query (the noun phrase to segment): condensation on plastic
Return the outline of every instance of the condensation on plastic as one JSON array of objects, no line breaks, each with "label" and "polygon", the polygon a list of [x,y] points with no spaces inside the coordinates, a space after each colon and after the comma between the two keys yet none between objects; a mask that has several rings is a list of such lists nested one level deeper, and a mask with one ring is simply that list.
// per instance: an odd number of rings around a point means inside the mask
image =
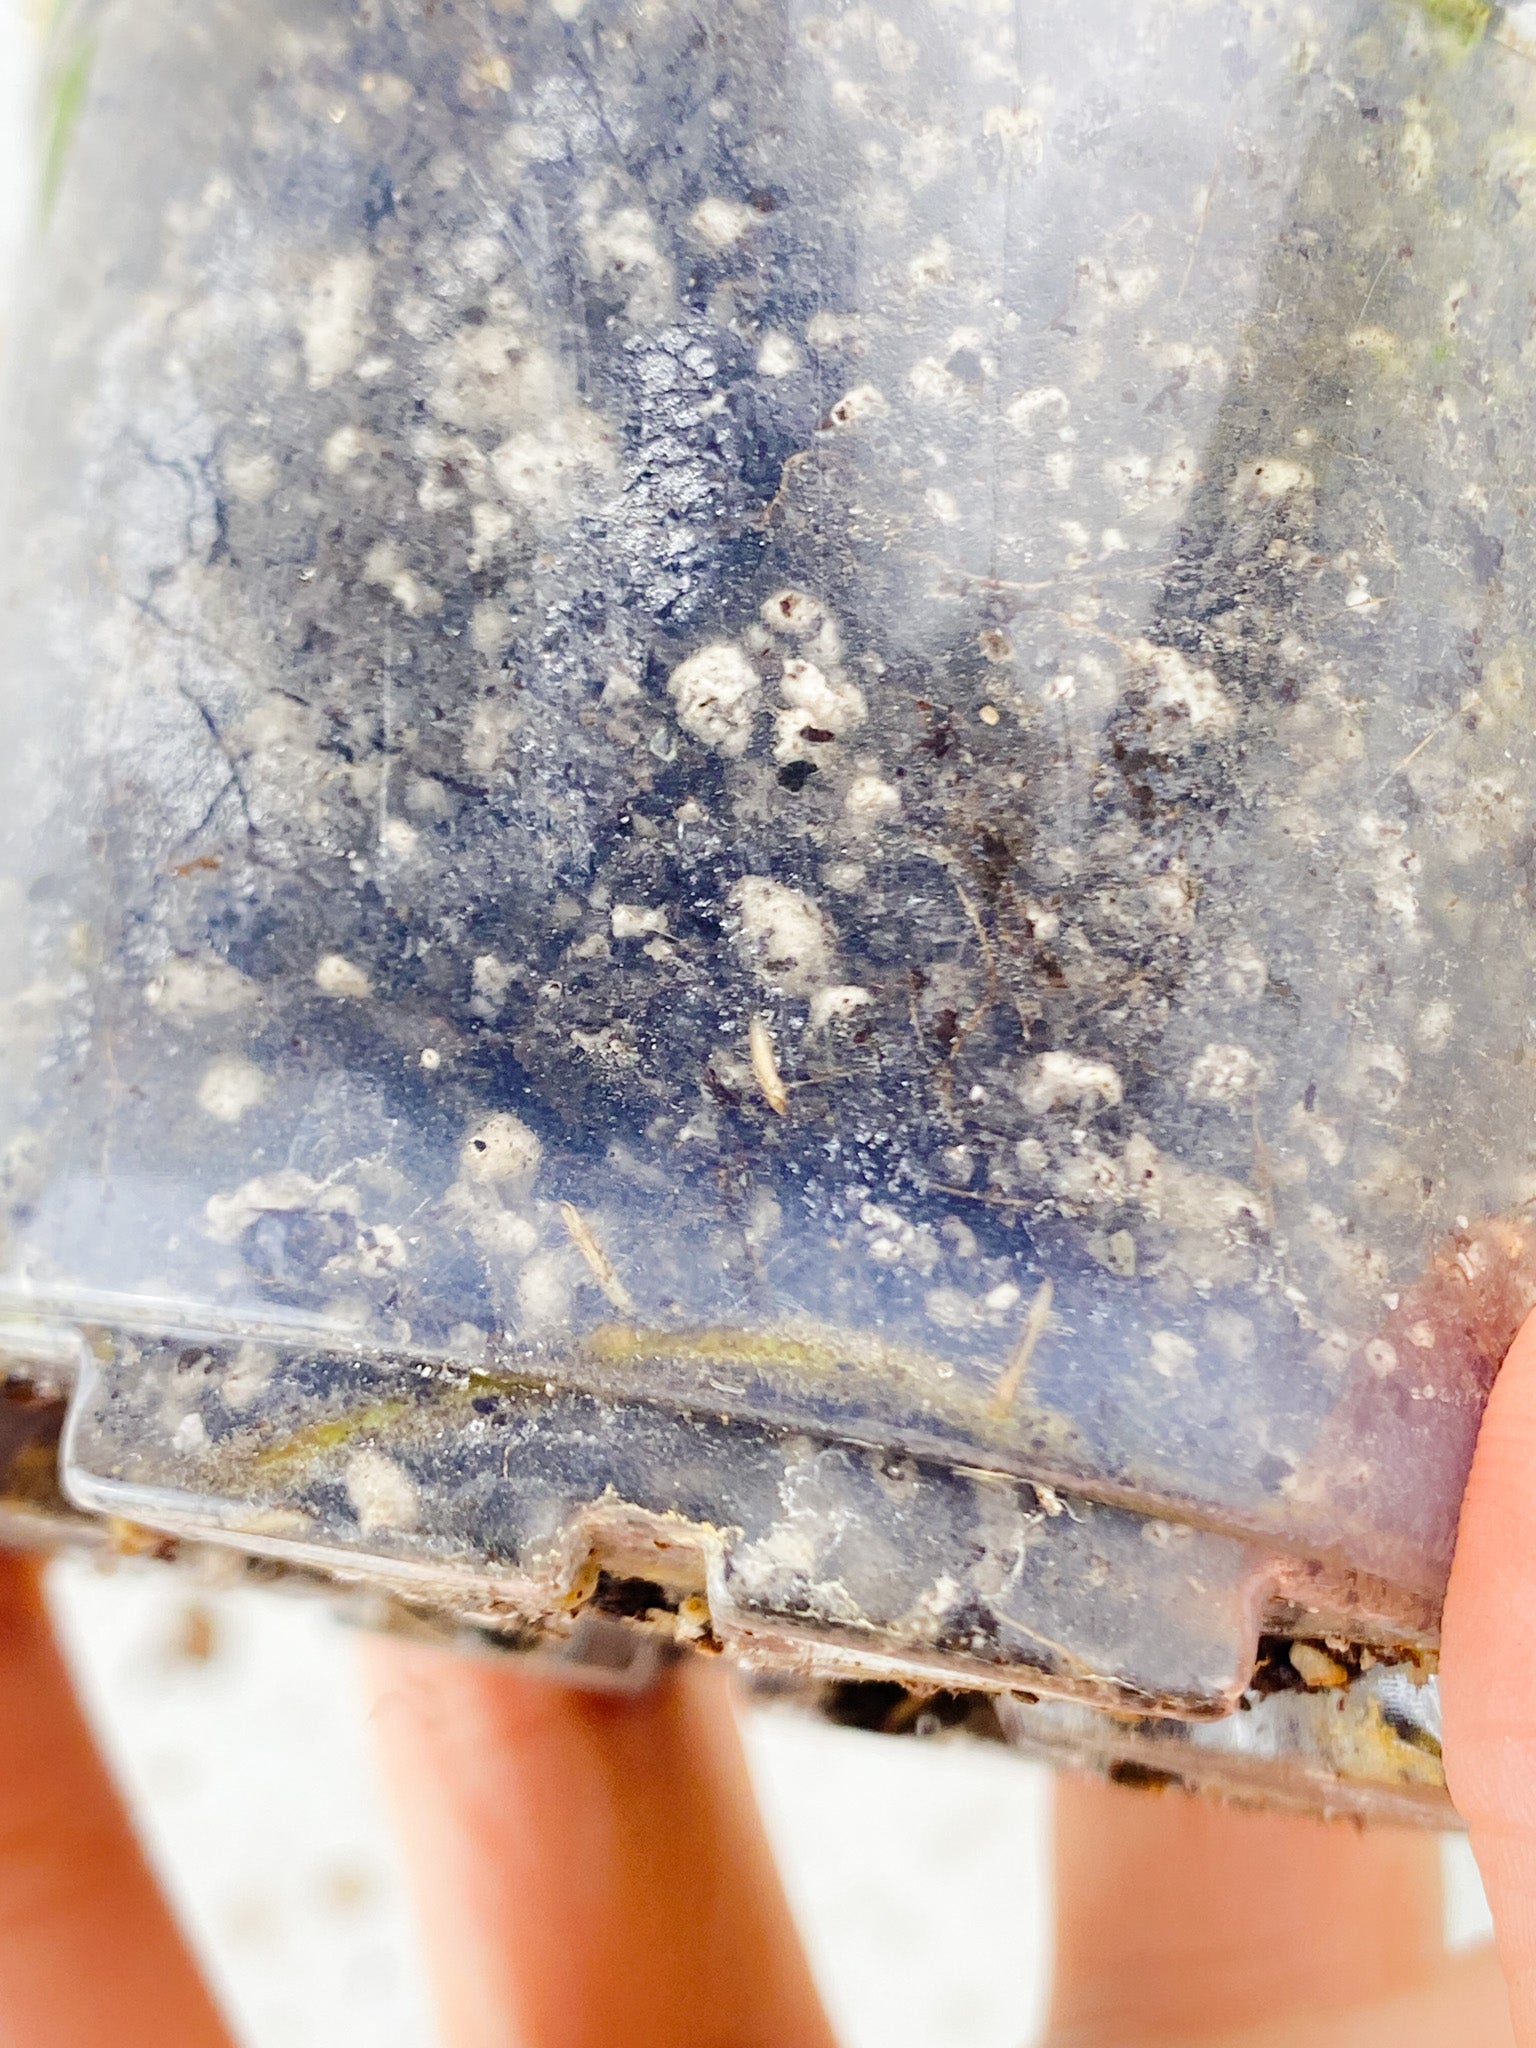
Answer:
[{"label": "condensation on plastic", "polygon": [[81,1349],[66,1476],[80,1506],[350,1573],[499,1626],[554,1626],[622,1567],[766,1667],[1061,1695],[1157,1717],[1222,1716],[1250,1687],[1262,1632],[1429,1651],[1479,1409],[1502,1349],[1536,1294],[1530,348],[1536,69],[1507,20],[1473,0],[1066,0],[476,5],[209,4],[107,0],[60,30],[42,234],[10,383],[0,905],[4,1312]]}]

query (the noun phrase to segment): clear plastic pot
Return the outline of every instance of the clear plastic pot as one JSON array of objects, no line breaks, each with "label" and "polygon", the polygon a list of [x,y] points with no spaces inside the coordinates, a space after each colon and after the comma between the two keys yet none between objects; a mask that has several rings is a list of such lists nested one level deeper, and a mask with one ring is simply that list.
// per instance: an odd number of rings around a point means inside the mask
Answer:
[{"label": "clear plastic pot", "polygon": [[58,44],[42,235],[10,383],[0,909],[4,1332],[18,1383],[72,1382],[63,1479],[75,1509],[323,1569],[523,1640],[559,1640],[603,1608],[816,1686],[895,1684],[1034,1744],[1330,1806],[1444,1818],[1428,1672],[1465,1466],[1492,1371],[1536,1290],[1530,519],[1534,68],[1514,14],[1467,0],[1102,0],[634,4],[212,6],[119,0],[66,20]]}]

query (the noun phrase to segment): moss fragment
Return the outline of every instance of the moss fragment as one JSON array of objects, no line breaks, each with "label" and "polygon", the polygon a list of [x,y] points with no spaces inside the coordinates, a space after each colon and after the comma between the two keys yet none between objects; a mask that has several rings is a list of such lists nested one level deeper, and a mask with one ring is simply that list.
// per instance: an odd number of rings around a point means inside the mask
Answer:
[{"label": "moss fragment", "polygon": [[1480,39],[1487,29],[1495,10],[1490,0],[1416,0],[1420,9],[1433,23],[1449,32],[1465,45],[1470,45]]},{"label": "moss fragment", "polygon": [[50,70],[46,86],[42,123],[43,152],[38,191],[45,220],[55,201],[86,94],[95,53],[95,39],[87,37],[74,42]]}]

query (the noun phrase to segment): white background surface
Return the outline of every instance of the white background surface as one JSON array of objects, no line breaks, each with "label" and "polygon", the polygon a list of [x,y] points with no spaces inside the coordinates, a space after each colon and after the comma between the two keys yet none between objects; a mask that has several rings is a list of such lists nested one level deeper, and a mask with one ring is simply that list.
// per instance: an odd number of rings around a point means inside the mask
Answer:
[{"label": "white background surface", "polygon": [[[169,1574],[72,1564],[55,1569],[55,1604],[89,1709],[139,1813],[148,1841],[248,2048],[435,2048],[421,1971],[397,1862],[381,1819],[351,1641],[321,1606],[293,1595],[245,1593],[200,1600]],[[748,1740],[770,1827],[835,2021],[847,2048],[1025,2048],[1039,2027],[1047,1954],[1046,1779],[1031,1766],[980,1747],[871,1738],[777,1713],[755,1716]],[[27,220],[28,0],[0,0],[0,292]],[[1449,1925],[1459,1942],[1477,1937],[1487,1920],[1465,1845],[1453,1844]]]}]

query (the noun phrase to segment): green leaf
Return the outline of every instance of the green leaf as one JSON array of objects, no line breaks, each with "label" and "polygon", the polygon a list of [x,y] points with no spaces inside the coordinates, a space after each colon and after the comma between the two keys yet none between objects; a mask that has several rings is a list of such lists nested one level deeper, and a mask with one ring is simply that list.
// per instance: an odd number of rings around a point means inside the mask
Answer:
[{"label": "green leaf", "polygon": [[95,38],[84,38],[49,68],[42,121],[43,155],[39,184],[40,204],[46,220],[55,201],[87,91],[95,50]]},{"label": "green leaf", "polygon": [[1465,45],[1470,45],[1484,34],[1495,12],[1490,0],[1417,0],[1421,10],[1432,22],[1454,35]]}]

